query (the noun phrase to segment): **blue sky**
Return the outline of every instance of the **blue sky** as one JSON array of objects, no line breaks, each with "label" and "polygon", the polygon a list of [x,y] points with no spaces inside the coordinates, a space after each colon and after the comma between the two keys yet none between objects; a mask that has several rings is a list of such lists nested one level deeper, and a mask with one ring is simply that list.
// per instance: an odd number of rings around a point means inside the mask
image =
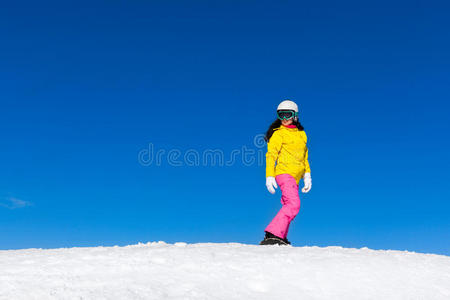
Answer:
[{"label": "blue sky", "polygon": [[4,3],[0,11],[1,55],[0,82],[1,142],[0,169],[0,249],[71,247],[76,246],[121,245],[147,241],[226,242],[258,243],[262,238],[264,228],[280,208],[279,191],[274,197],[265,190],[264,164],[244,164],[240,159],[230,166],[211,165],[174,166],[163,159],[160,165],[139,163],[138,154],[152,145],[157,150],[176,150],[183,155],[190,149],[202,155],[209,149],[219,149],[227,159],[235,149],[262,150],[254,145],[253,137],[264,132],[274,119],[277,103],[289,97],[300,106],[300,119],[308,135],[313,187],[308,195],[301,194],[302,208],[290,229],[289,238],[295,245],[364,247],[450,254],[449,130],[450,60],[449,6],[441,1],[379,1],[371,3],[356,1],[178,1],[87,1],[24,2]]}]

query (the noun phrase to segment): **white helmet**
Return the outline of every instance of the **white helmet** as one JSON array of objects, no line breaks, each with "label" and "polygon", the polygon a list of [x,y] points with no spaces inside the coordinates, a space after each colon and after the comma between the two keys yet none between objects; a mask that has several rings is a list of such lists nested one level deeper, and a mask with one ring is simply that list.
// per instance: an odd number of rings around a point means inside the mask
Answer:
[{"label": "white helmet", "polygon": [[296,103],[290,100],[284,100],[278,105],[277,110],[292,110],[297,113],[298,113],[298,107]]}]

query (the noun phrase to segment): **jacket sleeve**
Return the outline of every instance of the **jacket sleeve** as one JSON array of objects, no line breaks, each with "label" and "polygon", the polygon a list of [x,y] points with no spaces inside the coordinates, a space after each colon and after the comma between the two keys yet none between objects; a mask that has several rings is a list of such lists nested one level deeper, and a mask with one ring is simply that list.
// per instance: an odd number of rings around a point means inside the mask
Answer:
[{"label": "jacket sleeve", "polygon": [[[306,147],[306,148],[304,160],[305,168],[305,173],[311,173],[310,164],[309,165],[308,154],[308,148],[306,144],[305,147]],[[308,138],[307,137],[306,132],[303,131],[305,139],[305,145],[307,142]]]},{"label": "jacket sleeve", "polygon": [[305,159],[305,173],[311,173],[311,171],[308,159],[308,148],[306,148]]},{"label": "jacket sleeve", "polygon": [[282,144],[282,138],[281,134],[277,131],[275,131],[269,141],[267,145],[266,162],[266,177],[274,177],[275,175],[275,162],[277,161],[279,152],[280,152]]}]

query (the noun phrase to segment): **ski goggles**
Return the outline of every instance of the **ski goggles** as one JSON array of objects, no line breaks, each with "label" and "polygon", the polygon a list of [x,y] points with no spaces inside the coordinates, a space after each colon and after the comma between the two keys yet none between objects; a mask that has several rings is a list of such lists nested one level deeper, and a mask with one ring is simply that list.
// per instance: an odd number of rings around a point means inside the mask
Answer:
[{"label": "ski goggles", "polygon": [[283,120],[288,120],[293,118],[297,116],[297,113],[292,110],[279,110],[278,112],[277,110],[277,115],[278,119]]}]

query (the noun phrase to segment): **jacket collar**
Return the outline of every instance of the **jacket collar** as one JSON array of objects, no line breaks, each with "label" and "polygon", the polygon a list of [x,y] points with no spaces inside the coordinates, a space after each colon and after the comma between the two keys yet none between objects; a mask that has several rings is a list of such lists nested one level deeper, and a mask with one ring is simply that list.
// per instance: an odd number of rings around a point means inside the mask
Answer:
[{"label": "jacket collar", "polygon": [[286,125],[288,126],[282,125],[281,126],[281,127],[290,128],[298,128],[294,125],[292,124],[290,125]]},{"label": "jacket collar", "polygon": [[298,128],[294,125],[287,125],[289,126],[280,125],[279,127],[274,129],[274,131],[281,130],[279,129],[284,129],[289,130],[296,129]]}]

